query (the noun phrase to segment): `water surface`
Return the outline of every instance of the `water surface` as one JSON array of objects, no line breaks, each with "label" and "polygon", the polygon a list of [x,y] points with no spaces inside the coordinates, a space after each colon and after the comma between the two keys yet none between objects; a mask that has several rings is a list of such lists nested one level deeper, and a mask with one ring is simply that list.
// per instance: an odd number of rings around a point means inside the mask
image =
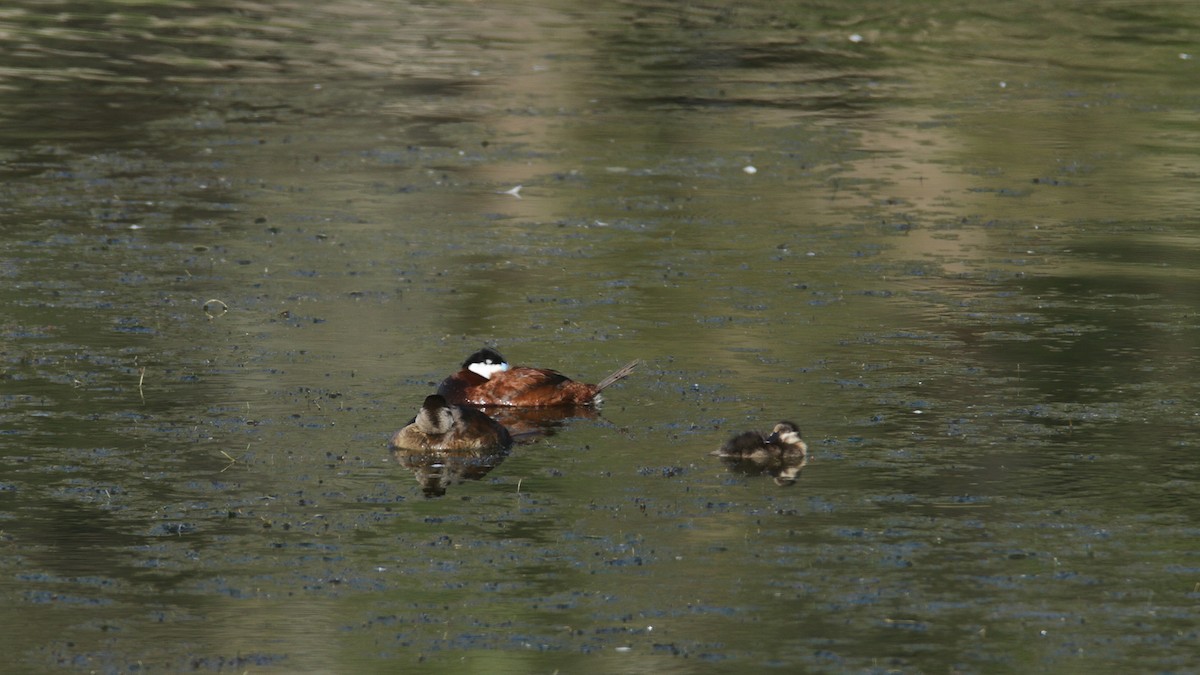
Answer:
[{"label": "water surface", "polygon": [[[0,614],[13,671],[388,672],[419,665],[437,672],[866,672],[1195,671],[1198,584],[1196,414],[1200,302],[1194,37],[1200,14],[1185,2],[962,8],[950,3],[672,5],[668,3],[400,4],[360,1],[325,4],[26,2],[0,12],[0,421]],[[609,393],[600,415],[572,414],[486,472],[432,498],[384,445],[437,382],[480,345],[593,382],[635,357],[646,364]],[[726,466],[706,454],[734,431],[800,422],[813,454],[793,487]]]}]

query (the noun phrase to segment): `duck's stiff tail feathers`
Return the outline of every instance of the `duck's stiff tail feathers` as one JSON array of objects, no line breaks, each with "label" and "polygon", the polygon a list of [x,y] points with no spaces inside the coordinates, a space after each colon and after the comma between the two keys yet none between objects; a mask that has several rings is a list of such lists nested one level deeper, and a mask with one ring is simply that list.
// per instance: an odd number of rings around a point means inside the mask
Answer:
[{"label": "duck's stiff tail feathers", "polygon": [[637,367],[643,362],[639,359],[636,359],[615,371],[599,382],[596,386],[596,391],[599,392],[623,378],[627,376]]}]

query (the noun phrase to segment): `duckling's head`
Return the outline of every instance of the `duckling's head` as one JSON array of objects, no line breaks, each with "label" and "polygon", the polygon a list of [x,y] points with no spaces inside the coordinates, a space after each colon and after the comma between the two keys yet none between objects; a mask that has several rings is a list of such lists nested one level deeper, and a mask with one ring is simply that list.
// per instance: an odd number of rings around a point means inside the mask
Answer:
[{"label": "duckling's head", "polygon": [[767,442],[800,452],[805,452],[807,447],[801,437],[799,427],[794,423],[787,421],[782,421],[774,427],[772,434],[768,437]]},{"label": "duckling's head", "polygon": [[417,415],[415,421],[417,428],[426,435],[442,435],[449,432],[455,425],[455,412],[441,395],[434,394],[426,398],[421,409]]},{"label": "duckling's head", "polygon": [[465,360],[462,367],[483,377],[490,379],[493,374],[509,370],[509,365],[501,354],[490,348],[485,348],[474,353]]}]

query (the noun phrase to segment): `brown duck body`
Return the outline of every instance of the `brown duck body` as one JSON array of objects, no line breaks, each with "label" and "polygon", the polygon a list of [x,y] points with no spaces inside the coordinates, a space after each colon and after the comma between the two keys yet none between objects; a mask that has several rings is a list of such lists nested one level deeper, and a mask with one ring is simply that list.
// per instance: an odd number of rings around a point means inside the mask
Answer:
[{"label": "brown duck body", "polygon": [[392,449],[420,452],[505,452],[513,445],[511,436],[505,427],[478,410],[472,408],[449,404],[443,396],[431,395],[426,398],[421,410],[412,422],[394,434],[389,444]]},{"label": "brown duck body", "polygon": [[607,387],[628,375],[641,361],[634,361],[619,369],[597,384],[577,382],[557,371],[523,366],[509,367],[495,350],[485,349],[469,357],[460,370],[445,379],[438,387],[438,391],[448,402],[478,406],[542,407],[551,406],[585,406],[600,403],[600,393]]}]

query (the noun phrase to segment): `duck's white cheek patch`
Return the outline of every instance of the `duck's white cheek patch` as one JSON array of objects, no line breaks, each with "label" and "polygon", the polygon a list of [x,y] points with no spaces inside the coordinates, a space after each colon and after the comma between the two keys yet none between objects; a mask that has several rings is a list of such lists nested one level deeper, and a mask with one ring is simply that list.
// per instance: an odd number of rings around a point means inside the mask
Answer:
[{"label": "duck's white cheek patch", "polygon": [[490,379],[496,372],[506,372],[509,368],[509,364],[505,363],[494,364],[490,363],[474,363],[467,366],[469,370],[485,378]]}]

